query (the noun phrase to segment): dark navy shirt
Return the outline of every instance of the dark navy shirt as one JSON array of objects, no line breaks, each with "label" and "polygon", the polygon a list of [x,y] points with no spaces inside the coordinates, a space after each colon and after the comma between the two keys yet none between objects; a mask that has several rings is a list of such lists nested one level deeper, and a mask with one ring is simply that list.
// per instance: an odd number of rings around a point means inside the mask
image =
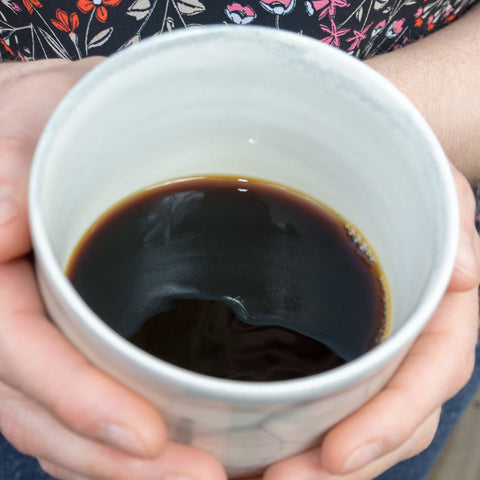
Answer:
[{"label": "dark navy shirt", "polygon": [[476,0],[241,0],[237,1],[219,0],[61,0],[0,0],[0,57],[4,60],[30,60],[55,57],[75,59],[90,55],[108,55],[150,36],[161,34],[179,28],[201,28],[210,24],[226,24],[236,26],[261,25],[285,29],[310,36],[346,51],[362,59],[403,46],[443,27],[461,15]]}]

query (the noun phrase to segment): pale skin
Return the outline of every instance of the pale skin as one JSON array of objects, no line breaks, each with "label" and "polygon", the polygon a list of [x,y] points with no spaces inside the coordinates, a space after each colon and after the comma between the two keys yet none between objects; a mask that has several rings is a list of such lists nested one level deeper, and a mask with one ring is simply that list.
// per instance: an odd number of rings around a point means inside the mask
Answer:
[{"label": "pale skin", "polygon": [[[216,460],[204,452],[168,441],[161,416],[149,403],[95,368],[79,354],[50,322],[44,311],[27,254],[31,247],[27,223],[26,192],[31,158],[42,128],[56,104],[80,77],[103,59],[91,58],[76,62],[42,61],[25,64],[4,64],[0,68],[0,263],[0,427],[6,438],[20,451],[38,458],[43,468],[54,476],[63,480],[101,479],[106,480],[226,480],[225,473]],[[368,61],[370,65],[395,83],[416,105],[433,128],[452,162],[460,205],[461,233],[456,265],[448,290],[434,316],[387,387],[366,405],[333,428],[325,437],[320,447],[273,465],[258,480],[370,480],[396,463],[420,452],[431,442],[437,427],[441,405],[460,390],[471,376],[478,325],[478,285],[480,274],[480,241],[474,227],[474,200],[465,175],[472,180],[480,180],[480,101],[476,79],[480,78],[480,9],[476,8],[455,23],[413,45]]]}]

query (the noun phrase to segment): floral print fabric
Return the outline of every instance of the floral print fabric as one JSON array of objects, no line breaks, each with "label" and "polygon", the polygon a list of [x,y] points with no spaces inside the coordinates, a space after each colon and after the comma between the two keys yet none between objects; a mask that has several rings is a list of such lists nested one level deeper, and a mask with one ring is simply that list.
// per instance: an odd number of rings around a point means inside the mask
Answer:
[{"label": "floral print fabric", "polygon": [[45,58],[56,58],[76,59],[91,55],[107,55],[135,43],[148,36],[160,34],[179,28],[195,28],[210,24],[249,25],[262,25],[285,29],[314,37],[326,43],[342,49],[355,56],[363,59],[407,44],[433,32],[451,22],[465,11],[476,0],[215,0],[61,0],[0,0],[0,60],[31,60]]}]

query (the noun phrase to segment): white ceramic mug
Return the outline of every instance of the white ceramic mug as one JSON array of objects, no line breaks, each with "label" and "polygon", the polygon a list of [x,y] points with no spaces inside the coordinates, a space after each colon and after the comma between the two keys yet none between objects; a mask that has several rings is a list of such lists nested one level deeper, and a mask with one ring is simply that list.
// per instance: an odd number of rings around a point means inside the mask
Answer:
[{"label": "white ceramic mug", "polygon": [[[264,28],[208,27],[152,38],[111,57],[80,81],[54,113],[41,138],[32,169],[30,196],[31,227],[41,289],[50,315],[76,347],[96,365],[153,402],[164,415],[172,439],[200,447],[216,455],[232,477],[257,473],[267,465],[317,444],[321,434],[374,396],[387,382],[437,306],[447,286],[454,263],[458,230],[456,194],[446,158],[423,118],[395,88],[364,64],[333,48],[308,38]],[[195,374],[149,356],[115,333],[92,312],[71,286],[63,271],[78,240],[98,216],[128,194],[155,183],[177,178],[216,174],[255,177],[290,187],[325,203],[354,224],[372,245],[385,273],[391,296],[391,331],[388,340],[355,360],[328,372],[304,378],[278,382],[252,383],[223,380]]]}]

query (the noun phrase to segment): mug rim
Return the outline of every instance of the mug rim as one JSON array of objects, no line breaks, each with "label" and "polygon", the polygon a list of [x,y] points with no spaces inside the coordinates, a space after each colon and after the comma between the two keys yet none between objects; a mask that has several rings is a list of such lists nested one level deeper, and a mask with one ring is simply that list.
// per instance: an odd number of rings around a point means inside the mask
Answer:
[{"label": "mug rim", "polygon": [[[104,345],[151,378],[176,388],[180,385],[185,391],[209,399],[215,398],[245,404],[274,403],[279,404],[328,396],[340,389],[345,389],[373,375],[394,358],[404,353],[427,323],[446,290],[455,260],[458,238],[459,222],[457,196],[447,159],[431,128],[409,100],[387,80],[362,62],[335,48],[316,40],[285,31],[278,31],[269,27],[251,26],[241,29],[223,25],[197,29],[186,29],[143,40],[137,44],[114,54],[85,75],[60,102],[43,131],[34,156],[30,178],[29,197],[30,227],[36,260],[63,307],[88,335],[93,336]],[[66,121],[86,92],[107,76],[120,72],[126,64],[129,68],[148,57],[154,56],[165,49],[180,48],[206,40],[227,41],[231,38],[270,42],[274,45],[284,44],[310,54],[309,61],[317,54],[324,61],[329,60],[335,70],[344,69],[352,79],[365,78],[380,96],[383,106],[389,101],[389,108],[401,109],[403,115],[408,115],[417,129],[414,133],[427,146],[436,162],[436,168],[443,183],[446,211],[443,247],[444,256],[436,267],[436,277],[430,281],[428,290],[406,322],[386,340],[358,358],[332,370],[314,375],[288,380],[268,382],[252,382],[221,379],[192,372],[168,363],[139,349],[108,327],[86,304],[70,283],[54,254],[47,230],[42,220],[42,175],[48,160],[49,147],[54,140],[57,126]],[[62,331],[61,322],[55,322]]]}]

